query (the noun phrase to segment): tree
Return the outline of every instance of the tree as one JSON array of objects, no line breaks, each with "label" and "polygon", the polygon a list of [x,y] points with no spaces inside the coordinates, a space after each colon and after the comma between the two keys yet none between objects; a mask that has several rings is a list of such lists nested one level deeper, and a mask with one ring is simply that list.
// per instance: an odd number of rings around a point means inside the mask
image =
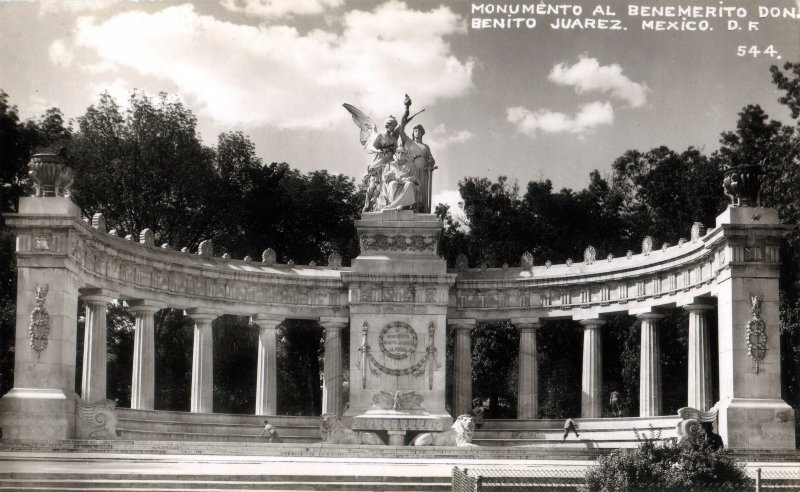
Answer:
[{"label": "tree", "polygon": [[324,342],[322,338],[322,330],[317,322],[306,320],[285,320],[278,328],[278,344],[277,363],[278,367],[277,390],[278,413],[285,415],[319,415],[321,411],[321,359],[324,352]]},{"label": "tree", "polygon": [[472,335],[472,374],[473,396],[477,398],[489,398],[489,407],[486,418],[514,418],[516,414],[517,390],[517,356],[519,344],[519,333],[510,323],[491,322],[479,324]]},{"label": "tree", "polygon": [[696,149],[691,147],[679,154],[663,146],[644,153],[633,150],[627,152],[613,163],[612,167],[614,175],[611,193],[615,195],[613,203],[618,204],[617,212],[623,226],[622,232],[624,240],[629,244],[636,244],[647,236],[653,236],[659,243],[666,241],[674,245],[682,237],[686,237],[693,223],[698,222],[708,225],[713,224],[716,216],[724,207],[724,197],[722,193],[722,173],[718,162],[711,162]]},{"label": "tree", "polygon": [[796,119],[800,118],[800,63],[786,62],[783,67],[783,72],[778,66],[771,66],[770,70],[773,78],[773,82],[780,90],[784,91],[784,95],[778,99],[780,103],[786,105],[790,110],[792,118]]},{"label": "tree", "polygon": [[229,223],[227,219],[230,196],[221,196],[217,191],[225,188],[213,165],[214,151],[203,146],[196,132],[196,118],[181,103],[170,99],[163,92],[156,102],[144,94],[132,93],[129,102],[130,108],[123,112],[110,95],[105,92],[97,105],[90,106],[84,115],[78,118],[78,130],[69,146],[69,161],[76,173],[76,187],[74,198],[88,217],[100,211],[105,217],[109,228],[117,229],[121,235],[131,234],[137,237],[144,228],[151,228],[157,243],[166,243],[179,248],[183,246],[195,247],[201,240],[227,235]]}]

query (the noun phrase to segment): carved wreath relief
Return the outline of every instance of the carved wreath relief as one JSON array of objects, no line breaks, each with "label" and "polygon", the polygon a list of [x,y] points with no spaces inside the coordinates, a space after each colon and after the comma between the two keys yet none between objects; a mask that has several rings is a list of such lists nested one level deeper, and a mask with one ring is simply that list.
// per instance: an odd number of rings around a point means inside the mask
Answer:
[{"label": "carved wreath relief", "polygon": [[44,307],[45,298],[49,288],[49,284],[44,286],[36,285],[35,289],[36,295],[36,306],[31,313],[31,319],[29,327],[29,334],[31,347],[37,354],[37,361],[39,361],[41,353],[47,348],[50,329],[49,320],[49,315]]},{"label": "carved wreath relief", "polygon": [[765,330],[765,324],[760,316],[761,310],[761,303],[764,295],[760,294],[755,296],[751,295],[752,317],[746,326],[746,331],[748,355],[755,361],[755,373],[759,374],[759,365],[764,359],[767,347],[767,336]]},{"label": "carved wreath relief", "polygon": [[407,357],[416,350],[418,343],[418,338],[416,333],[411,326],[403,322],[397,321],[387,324],[381,331],[379,337],[379,345],[382,352],[389,357],[395,359],[403,359]]},{"label": "carved wreath relief", "polygon": [[[441,364],[437,361],[437,351],[434,344],[435,325],[431,323],[428,330],[428,344],[425,350],[425,356],[415,363],[406,368],[396,369],[388,367],[380,363],[373,355],[367,341],[368,325],[365,321],[362,328],[362,344],[359,348],[360,356],[357,367],[362,370],[362,388],[366,388],[366,375],[369,370],[373,375],[378,376],[382,373],[394,376],[400,376],[412,374],[416,377],[424,376],[427,367],[429,375],[429,386],[432,390],[433,380],[433,370],[441,368]],[[418,336],[412,327],[404,322],[397,321],[388,324],[383,328],[379,336],[379,343],[381,352],[392,359],[401,360],[408,358],[416,349],[418,345]]]}]

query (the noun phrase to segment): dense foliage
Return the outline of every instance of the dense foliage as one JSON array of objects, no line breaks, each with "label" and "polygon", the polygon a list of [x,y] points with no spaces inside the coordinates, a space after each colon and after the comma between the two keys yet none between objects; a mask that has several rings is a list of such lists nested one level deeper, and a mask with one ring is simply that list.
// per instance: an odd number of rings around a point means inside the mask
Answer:
[{"label": "dense foliage", "polygon": [[677,491],[734,488],[741,490],[752,483],[743,468],[721,450],[714,450],[702,430],[691,432],[686,443],[678,444],[674,440],[661,441],[658,433],[651,430],[648,435],[636,433],[641,442],[636,449],[622,449],[598,459],[596,464],[588,469],[586,475],[586,490],[593,492],[629,491],[644,490]]}]

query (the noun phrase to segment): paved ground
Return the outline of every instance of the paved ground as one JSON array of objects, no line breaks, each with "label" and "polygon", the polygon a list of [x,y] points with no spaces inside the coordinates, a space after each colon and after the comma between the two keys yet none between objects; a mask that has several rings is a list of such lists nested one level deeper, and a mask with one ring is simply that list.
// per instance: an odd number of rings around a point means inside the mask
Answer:
[{"label": "paved ground", "polygon": [[[225,474],[248,475],[321,475],[424,477],[450,477],[453,466],[486,469],[497,468],[536,471],[543,473],[555,470],[570,476],[580,476],[593,461],[575,460],[508,460],[398,459],[275,457],[254,456],[174,455],[155,455],[76,453],[7,453],[0,453],[0,471],[7,473],[20,472],[67,473],[72,474],[125,473],[139,474],[143,476],[163,474],[188,475],[218,475]],[[763,473],[790,473],[800,475],[800,463],[772,462],[752,462],[745,465],[751,471],[761,467]]]}]

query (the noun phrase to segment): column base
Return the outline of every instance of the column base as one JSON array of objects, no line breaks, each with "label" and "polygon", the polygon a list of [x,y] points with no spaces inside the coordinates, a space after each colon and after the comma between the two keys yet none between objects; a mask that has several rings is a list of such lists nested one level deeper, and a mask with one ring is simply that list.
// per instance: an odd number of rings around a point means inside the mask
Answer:
[{"label": "column base", "polygon": [[0,399],[0,424],[4,438],[37,439],[72,439],[75,431],[75,402],[59,389],[14,388]]},{"label": "column base", "polygon": [[719,432],[727,449],[795,449],[795,425],[793,408],[781,399],[748,399],[734,398],[719,401],[716,406],[719,410]]}]

